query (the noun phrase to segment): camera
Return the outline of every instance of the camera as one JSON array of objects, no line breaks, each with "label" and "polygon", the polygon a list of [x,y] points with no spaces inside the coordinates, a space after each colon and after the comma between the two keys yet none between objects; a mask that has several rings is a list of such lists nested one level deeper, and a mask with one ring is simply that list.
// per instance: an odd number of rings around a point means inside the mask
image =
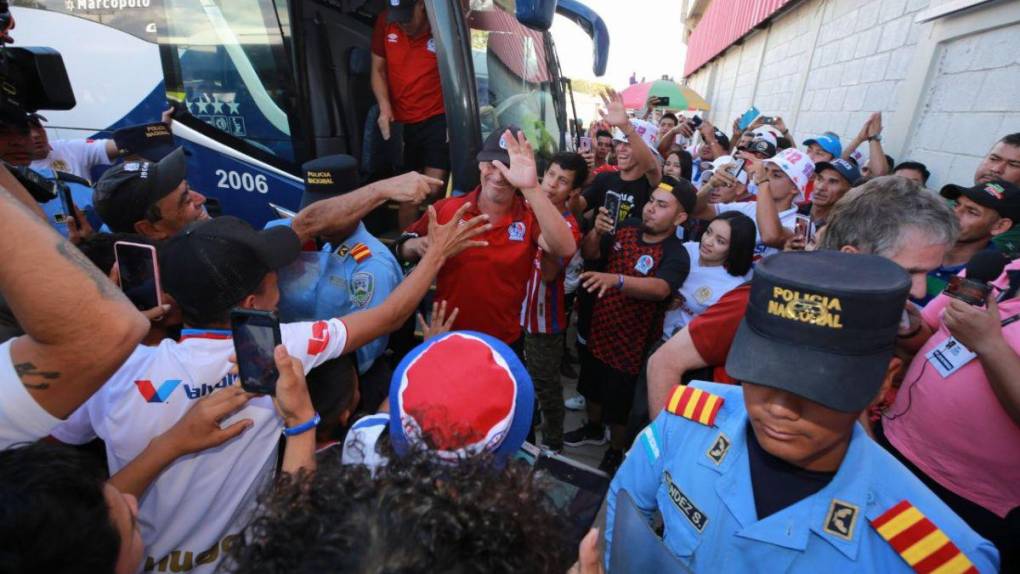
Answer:
[{"label": "camera", "polygon": [[[41,110],[69,110],[75,106],[76,102],[62,57],[55,49],[43,47],[7,47],[4,39],[0,39],[0,122],[20,127],[25,126],[27,114]],[[0,31],[8,28],[11,18],[8,1],[0,1]]]}]

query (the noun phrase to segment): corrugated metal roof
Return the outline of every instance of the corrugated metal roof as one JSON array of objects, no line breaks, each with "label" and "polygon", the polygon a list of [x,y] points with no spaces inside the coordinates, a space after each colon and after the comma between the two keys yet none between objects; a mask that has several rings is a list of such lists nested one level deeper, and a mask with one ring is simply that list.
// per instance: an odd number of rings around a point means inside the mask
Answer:
[{"label": "corrugated metal roof", "polygon": [[686,78],[748,33],[755,27],[777,11],[795,0],[714,0],[689,38],[684,73]]}]

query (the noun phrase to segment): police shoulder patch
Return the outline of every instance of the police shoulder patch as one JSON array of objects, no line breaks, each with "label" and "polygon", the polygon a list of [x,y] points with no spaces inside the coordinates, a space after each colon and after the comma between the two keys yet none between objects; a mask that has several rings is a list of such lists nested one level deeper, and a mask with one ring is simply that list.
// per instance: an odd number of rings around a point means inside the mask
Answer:
[{"label": "police shoulder patch", "polygon": [[374,275],[367,272],[358,272],[353,274],[348,285],[351,300],[355,307],[360,309],[366,307],[371,301],[374,294],[375,286]]},{"label": "police shoulder patch", "polygon": [[870,521],[872,526],[893,548],[915,572],[973,573],[977,574],[978,570],[962,551],[930,520],[908,501],[904,500]]},{"label": "police shoulder patch", "polygon": [[713,426],[717,415],[723,404],[725,399],[717,395],[689,386],[678,386],[673,392],[666,404],[666,409],[669,413],[698,422],[704,425]]}]

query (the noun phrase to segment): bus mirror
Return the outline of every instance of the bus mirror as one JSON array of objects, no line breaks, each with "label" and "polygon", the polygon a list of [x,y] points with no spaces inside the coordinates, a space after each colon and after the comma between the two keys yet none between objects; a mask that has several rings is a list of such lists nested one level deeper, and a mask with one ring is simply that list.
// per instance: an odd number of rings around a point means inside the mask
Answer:
[{"label": "bus mirror", "polygon": [[532,29],[544,32],[550,29],[557,6],[557,0],[517,0],[516,5],[516,17],[519,22],[525,26]]},{"label": "bus mirror", "polygon": [[606,24],[598,14],[578,0],[559,0],[556,12],[577,24],[593,39],[593,71],[596,76],[603,76],[607,68],[609,47],[609,34]]}]

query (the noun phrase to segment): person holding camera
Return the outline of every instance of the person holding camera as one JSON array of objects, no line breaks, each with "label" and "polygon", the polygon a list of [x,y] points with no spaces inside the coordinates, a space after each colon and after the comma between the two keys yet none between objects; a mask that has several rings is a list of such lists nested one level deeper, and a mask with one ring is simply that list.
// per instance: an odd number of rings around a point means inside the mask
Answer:
[{"label": "person holding camera", "polygon": [[922,321],[908,337],[915,348],[920,345],[891,406],[884,410],[877,433],[879,440],[980,534],[996,544],[1002,555],[1002,572],[1011,572],[1020,567],[1020,490],[1020,380],[1020,262],[1012,262],[993,283],[985,302],[965,302],[944,292],[938,295],[920,312]]},{"label": "person holding camera", "polygon": [[588,420],[585,425],[564,435],[564,445],[604,444],[605,440],[605,425],[609,425],[611,445],[599,467],[611,475],[622,461],[626,442],[626,428],[637,382],[648,347],[661,336],[668,301],[686,279],[690,269],[690,258],[682,243],[676,236],[676,228],[685,221],[695,202],[696,193],[689,182],[666,177],[653,192],[643,210],[641,220],[631,219],[617,226],[605,208],[600,208],[594,227],[583,239],[582,254],[587,260],[602,260],[601,271],[587,271],[581,275],[581,286],[595,298],[587,343],[591,364],[582,370],[577,390],[585,397]]}]

